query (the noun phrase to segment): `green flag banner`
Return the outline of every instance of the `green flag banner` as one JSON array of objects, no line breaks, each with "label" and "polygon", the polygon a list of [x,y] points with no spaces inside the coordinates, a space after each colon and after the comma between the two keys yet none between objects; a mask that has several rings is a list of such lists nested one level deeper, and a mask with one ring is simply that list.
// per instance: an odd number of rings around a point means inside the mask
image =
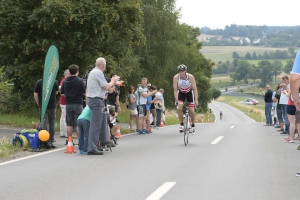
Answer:
[{"label": "green flag banner", "polygon": [[57,48],[55,45],[51,45],[48,50],[45,60],[43,76],[43,85],[41,107],[41,115],[40,122],[43,122],[44,116],[47,108],[54,84],[56,80],[57,74],[59,67],[59,56]]}]

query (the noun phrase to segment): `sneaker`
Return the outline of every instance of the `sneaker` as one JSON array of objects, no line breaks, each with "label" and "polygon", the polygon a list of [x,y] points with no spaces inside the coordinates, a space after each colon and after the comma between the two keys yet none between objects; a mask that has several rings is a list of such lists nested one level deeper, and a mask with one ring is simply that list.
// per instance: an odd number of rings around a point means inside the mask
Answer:
[{"label": "sneaker", "polygon": [[138,134],[143,134],[142,130],[138,130],[138,132],[137,130]]},{"label": "sneaker", "polygon": [[180,125],[179,127],[179,131],[182,132],[183,132],[184,126]]},{"label": "sneaker", "polygon": [[89,152],[81,151],[80,150],[80,154],[87,155],[88,153]]},{"label": "sneaker", "polygon": [[149,133],[152,133],[152,130],[150,129],[146,131]]},{"label": "sneaker", "polygon": [[289,134],[285,131],[281,132],[283,133],[279,133],[282,135]]},{"label": "sneaker", "polygon": [[149,132],[145,129],[143,129],[142,132],[144,134],[148,134]]},{"label": "sneaker", "polygon": [[275,123],[274,128],[280,128],[280,125],[276,124]]},{"label": "sneaker", "polygon": [[290,138],[289,138],[285,140],[285,142],[292,143],[294,143],[294,139]]},{"label": "sneaker", "polygon": [[282,129],[276,131],[280,132],[284,132],[284,130]]},{"label": "sneaker", "polygon": [[297,172],[296,175],[298,177],[300,177],[300,172]]}]

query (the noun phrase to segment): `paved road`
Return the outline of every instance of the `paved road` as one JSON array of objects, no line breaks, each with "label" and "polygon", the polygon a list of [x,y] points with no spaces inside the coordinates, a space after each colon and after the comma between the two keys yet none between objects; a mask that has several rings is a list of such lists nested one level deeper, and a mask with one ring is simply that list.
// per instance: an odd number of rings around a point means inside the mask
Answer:
[{"label": "paved road", "polygon": [[129,135],[121,138],[117,147],[113,148],[113,152],[107,152],[102,156],[90,156],[77,154],[67,155],[63,153],[64,149],[53,152],[23,160],[11,163],[0,163],[0,199],[41,199],[45,200],[60,199],[94,199],[117,200],[136,200],[149,199],[180,200],[184,199],[191,200],[206,199],[210,200],[257,199],[266,200],[299,199],[300,195],[299,184],[300,178],[295,177],[295,173],[300,170],[299,153],[296,149],[300,142],[293,144],[284,143],[283,138],[273,127],[266,127],[261,123],[256,123],[239,111],[222,103],[213,102],[210,106],[216,114],[221,110],[224,114],[223,121],[216,120],[217,123],[197,124],[197,135],[191,136],[189,145],[184,147],[182,134],[178,132],[178,126],[171,126],[160,129],[149,135]]}]

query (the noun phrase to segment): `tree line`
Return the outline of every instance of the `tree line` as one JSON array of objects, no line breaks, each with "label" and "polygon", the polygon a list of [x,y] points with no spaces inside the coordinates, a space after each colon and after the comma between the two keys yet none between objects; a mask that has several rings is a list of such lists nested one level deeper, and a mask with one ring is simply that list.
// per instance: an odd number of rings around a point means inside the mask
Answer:
[{"label": "tree line", "polygon": [[203,56],[199,51],[202,45],[197,39],[200,34],[200,29],[186,24],[179,24],[180,11],[176,9],[175,0],[74,0],[59,1],[53,0],[41,0],[21,1],[1,0],[0,5],[0,66],[5,80],[13,84],[13,89],[9,99],[5,102],[10,108],[9,112],[36,113],[35,107],[32,95],[35,82],[42,77],[43,68],[46,51],[51,44],[56,44],[60,54],[60,66],[58,80],[62,77],[63,71],[70,65],[74,63],[80,66],[80,76],[83,77],[85,71],[92,69],[96,58],[102,55],[107,61],[107,76],[114,72],[121,76],[125,82],[125,86],[121,91],[122,100],[126,102],[127,90],[130,85],[137,85],[142,77],[147,77],[150,82],[158,87],[165,89],[165,102],[167,106],[173,106],[174,100],[171,82],[173,77],[177,72],[177,66],[182,63],[188,66],[188,71],[194,75],[200,90],[199,95],[200,108],[206,111],[208,103],[211,99],[210,80],[214,63]]},{"label": "tree line", "polygon": [[265,51],[263,54],[254,52],[251,55],[248,51],[244,56],[240,56],[237,52],[233,52],[232,54],[232,58],[240,59],[253,60],[258,60],[281,59],[294,59],[296,55],[295,50],[293,47],[289,47],[287,51],[278,50],[274,51],[270,51],[270,52]]},{"label": "tree line", "polygon": [[[263,26],[241,25],[232,24],[224,27],[224,29],[211,29],[208,27],[201,27],[201,34],[215,35],[216,37],[209,38],[209,41],[204,43],[204,45],[213,45],[217,46],[221,45],[232,46],[236,46],[255,45],[260,46],[260,45],[276,47],[300,47],[300,26]],[[241,42],[237,40],[233,39],[233,37],[246,37],[250,39],[251,43]],[[222,36],[222,40],[218,40],[217,36]],[[253,41],[260,38],[259,42],[255,43]]]}]

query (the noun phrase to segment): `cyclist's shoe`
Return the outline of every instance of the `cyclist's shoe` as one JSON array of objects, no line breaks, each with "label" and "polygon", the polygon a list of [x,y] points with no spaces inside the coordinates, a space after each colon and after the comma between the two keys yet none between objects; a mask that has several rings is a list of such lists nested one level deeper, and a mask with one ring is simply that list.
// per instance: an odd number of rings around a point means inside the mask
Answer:
[{"label": "cyclist's shoe", "polygon": [[183,132],[184,126],[180,125],[179,128],[179,132]]},{"label": "cyclist's shoe", "polygon": [[190,129],[190,133],[192,133],[192,135],[195,135],[195,129],[196,131],[195,127],[191,127]]}]

